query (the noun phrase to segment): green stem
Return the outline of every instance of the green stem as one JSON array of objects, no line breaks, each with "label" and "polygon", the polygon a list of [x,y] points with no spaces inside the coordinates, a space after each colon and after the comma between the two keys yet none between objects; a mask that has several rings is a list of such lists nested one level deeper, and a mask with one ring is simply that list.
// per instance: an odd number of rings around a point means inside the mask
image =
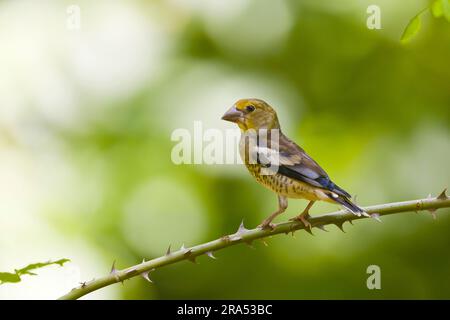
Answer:
[{"label": "green stem", "polygon": [[[251,244],[255,240],[278,234],[286,234],[305,228],[301,222],[284,222],[276,225],[274,229],[270,230],[257,228],[249,230],[245,228],[242,224],[236,233],[202,244],[188,248],[183,247],[177,251],[173,252],[168,251],[165,255],[130,267],[122,270],[115,270],[114,266],[110,274],[105,276],[82,284],[58,299],[62,300],[72,300],[77,299],[99,289],[140,275],[149,281],[148,273],[156,269],[185,260],[189,260],[195,262],[195,258],[201,255],[206,254],[213,258],[212,252],[241,243]],[[450,207],[450,198],[446,196],[445,190],[437,197],[431,197],[423,199],[377,205],[364,208],[366,212],[374,218],[378,219],[378,217],[402,212],[428,210],[432,212],[436,209]],[[342,211],[311,217],[309,221],[313,227],[321,228],[325,225],[334,224],[341,228],[344,222],[367,218],[363,216],[359,217],[352,214],[346,211]],[[311,232],[308,228],[306,231]]]}]

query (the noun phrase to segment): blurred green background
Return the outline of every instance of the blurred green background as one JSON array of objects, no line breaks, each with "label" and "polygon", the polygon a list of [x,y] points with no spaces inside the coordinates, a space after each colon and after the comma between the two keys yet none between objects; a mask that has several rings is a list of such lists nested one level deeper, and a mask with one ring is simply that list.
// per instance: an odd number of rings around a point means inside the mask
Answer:
[{"label": "blurred green background", "polygon": [[[54,299],[83,281],[109,273],[113,259],[119,269],[164,254],[167,247],[191,246],[234,232],[243,218],[247,227],[254,227],[277,208],[276,196],[256,183],[241,165],[175,165],[171,160],[171,133],[178,128],[193,129],[194,120],[202,121],[204,128],[233,129],[219,117],[240,97],[259,97],[276,107],[285,133],[306,149],[327,171],[336,183],[357,196],[360,206],[427,197],[450,185],[450,23],[425,13],[421,31],[406,45],[398,41],[409,20],[430,2],[423,0],[262,1],[258,0],[171,0],[159,1],[0,1],[0,271],[10,271],[36,261],[69,258],[73,261],[62,268],[50,267],[40,270],[37,277],[25,277],[21,283],[0,285],[0,299]],[[450,211],[439,210],[436,222],[428,213],[405,213],[384,218],[382,225],[372,220],[357,222],[343,233],[333,226],[313,237],[304,232],[268,239],[268,248],[258,241],[255,251],[243,245],[217,252],[218,261],[200,257],[198,266],[185,261],[153,272],[153,286],[139,278],[98,291],[86,299],[140,299],[255,298],[278,299],[378,298],[450,299]],[[381,267],[382,290],[366,289],[366,267],[374,264]],[[368,5],[380,6],[382,30],[369,30],[366,26]],[[292,200],[288,211],[276,221],[286,220],[304,208],[306,201]],[[72,15],[69,5],[80,7],[80,29],[66,26]],[[329,204],[316,204],[313,214],[339,209]]]}]

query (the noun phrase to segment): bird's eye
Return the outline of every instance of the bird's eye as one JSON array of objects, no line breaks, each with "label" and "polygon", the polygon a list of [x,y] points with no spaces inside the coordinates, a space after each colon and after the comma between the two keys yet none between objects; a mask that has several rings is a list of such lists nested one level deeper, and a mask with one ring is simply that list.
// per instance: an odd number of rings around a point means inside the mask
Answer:
[{"label": "bird's eye", "polygon": [[256,108],[252,105],[248,105],[247,107],[246,105],[246,111],[249,112],[253,112],[255,109]]}]

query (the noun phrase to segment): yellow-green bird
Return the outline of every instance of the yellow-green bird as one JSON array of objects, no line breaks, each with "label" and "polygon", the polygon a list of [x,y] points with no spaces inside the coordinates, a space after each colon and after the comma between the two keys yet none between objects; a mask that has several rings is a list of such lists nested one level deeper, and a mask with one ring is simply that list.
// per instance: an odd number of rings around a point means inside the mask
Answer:
[{"label": "yellow-green bird", "polygon": [[[342,205],[355,215],[368,215],[350,200],[350,194],[332,182],[326,172],[298,145],[282,133],[277,115],[273,108],[263,100],[257,99],[240,99],[224,115],[221,119],[238,124],[242,132],[240,142],[240,155],[251,175],[262,185],[275,192],[278,196],[279,208],[259,225],[263,228],[273,228],[272,220],[287,209],[288,203],[288,198],[303,199],[309,200],[308,205],[301,214],[291,219],[301,221],[307,227],[312,227],[308,221],[310,209],[316,201],[324,201]],[[272,174],[267,174],[267,167],[277,168]],[[253,134],[256,142],[252,144],[249,133]],[[252,158],[251,153],[256,153],[256,159]]]}]

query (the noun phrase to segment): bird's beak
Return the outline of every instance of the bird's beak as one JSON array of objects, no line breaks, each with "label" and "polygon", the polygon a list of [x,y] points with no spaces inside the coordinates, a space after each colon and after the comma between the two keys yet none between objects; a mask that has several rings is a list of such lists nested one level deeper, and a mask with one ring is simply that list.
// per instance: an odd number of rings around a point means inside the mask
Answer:
[{"label": "bird's beak", "polygon": [[244,113],[242,111],[238,110],[237,110],[235,106],[233,106],[223,115],[221,119],[227,121],[233,122],[237,122],[244,117]]}]

